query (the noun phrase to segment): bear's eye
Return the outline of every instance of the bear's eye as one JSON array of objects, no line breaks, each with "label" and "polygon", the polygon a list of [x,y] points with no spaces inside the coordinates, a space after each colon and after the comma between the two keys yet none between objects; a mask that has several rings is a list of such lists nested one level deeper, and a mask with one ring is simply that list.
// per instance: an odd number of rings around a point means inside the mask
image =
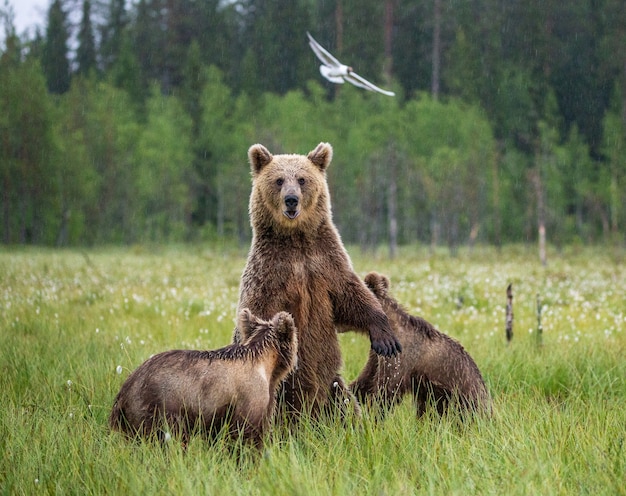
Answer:
[{"label": "bear's eye", "polygon": [[301,186],[305,184],[305,182],[306,182],[304,178],[300,178],[299,177],[298,182]]},{"label": "bear's eye", "polygon": [[284,179],[280,178],[276,180],[277,187],[278,186],[282,186],[284,182]]}]

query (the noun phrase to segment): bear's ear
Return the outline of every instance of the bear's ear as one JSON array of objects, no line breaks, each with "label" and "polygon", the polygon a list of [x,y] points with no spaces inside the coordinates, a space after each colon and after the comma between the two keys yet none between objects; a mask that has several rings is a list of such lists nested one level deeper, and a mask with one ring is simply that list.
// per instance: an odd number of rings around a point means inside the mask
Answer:
[{"label": "bear's ear", "polygon": [[380,286],[384,289],[384,293],[387,294],[390,286],[390,282],[388,277],[384,275],[381,275]]},{"label": "bear's ear", "polygon": [[325,171],[332,159],[333,153],[332,147],[329,143],[321,142],[318,146],[307,155],[307,158],[317,166],[321,171]]},{"label": "bear's ear", "polygon": [[386,295],[389,287],[389,280],[386,276],[379,274],[375,272],[371,272],[366,275],[364,280],[369,289],[377,296],[381,297]]},{"label": "bear's ear", "polygon": [[254,317],[251,312],[248,308],[245,308],[240,311],[238,322],[238,326],[239,330],[242,335],[242,341],[249,337],[252,324]]},{"label": "bear's ear", "polygon": [[272,324],[278,333],[285,334],[295,328],[295,324],[292,315],[285,311],[281,311],[274,316],[272,320]]},{"label": "bear's ear", "polygon": [[253,173],[257,174],[267,165],[273,160],[273,155],[269,152],[267,148],[260,144],[255,144],[250,147],[248,151],[248,155],[251,168]]}]

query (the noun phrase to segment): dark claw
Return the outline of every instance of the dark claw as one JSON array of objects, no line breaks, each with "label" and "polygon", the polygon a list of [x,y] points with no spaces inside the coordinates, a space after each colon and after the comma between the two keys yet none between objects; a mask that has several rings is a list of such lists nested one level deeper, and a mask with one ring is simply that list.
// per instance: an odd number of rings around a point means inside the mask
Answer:
[{"label": "dark claw", "polygon": [[372,349],[379,355],[386,357],[392,357],[398,355],[402,350],[402,346],[395,338],[391,338],[390,340],[382,341],[372,342]]}]

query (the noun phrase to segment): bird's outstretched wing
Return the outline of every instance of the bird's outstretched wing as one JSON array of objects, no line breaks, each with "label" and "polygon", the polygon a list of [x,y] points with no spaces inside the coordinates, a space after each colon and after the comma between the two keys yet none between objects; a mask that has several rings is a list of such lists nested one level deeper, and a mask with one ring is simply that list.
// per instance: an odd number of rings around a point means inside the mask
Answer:
[{"label": "bird's outstretched wing", "polygon": [[321,62],[326,65],[332,67],[340,67],[342,64],[331,54],[325,49],[307,32],[307,35],[309,39],[309,44],[313,51]]},{"label": "bird's outstretched wing", "polygon": [[341,84],[347,81],[356,86],[369,91],[374,91],[389,96],[395,96],[394,92],[384,90],[371,83],[353,71],[351,67],[343,64],[324,48],[307,32],[310,47],[323,65],[320,66],[320,72],[325,78],[334,83]]},{"label": "bird's outstretched wing", "polygon": [[382,89],[360,76],[356,73],[352,71],[344,78],[354,85],[363,88],[367,90],[372,91],[378,92],[388,96],[395,96],[395,93],[387,90]]}]

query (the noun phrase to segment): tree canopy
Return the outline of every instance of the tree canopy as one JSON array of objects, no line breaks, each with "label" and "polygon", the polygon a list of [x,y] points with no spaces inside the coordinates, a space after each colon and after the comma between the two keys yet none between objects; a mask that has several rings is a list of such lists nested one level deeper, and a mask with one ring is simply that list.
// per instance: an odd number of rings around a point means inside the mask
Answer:
[{"label": "tree canopy", "polygon": [[[15,31],[10,5],[1,8],[4,37],[0,49],[0,173],[2,184],[2,242],[75,245],[206,239],[218,236],[248,239],[247,199],[250,186],[246,152],[251,143],[262,142],[273,152],[306,153],[322,140],[332,142],[336,156],[329,172],[334,216],[345,240],[367,247],[417,242],[449,245],[541,241],[542,231],[552,243],[624,241],[626,210],[626,13],[621,0],[528,0],[463,0],[419,2],[399,0],[196,1],[190,0],[100,0],[53,0],[50,5],[44,33],[20,37]],[[319,62],[307,45],[306,31],[360,75],[397,93],[393,99],[347,85],[331,85],[318,74]]]}]

